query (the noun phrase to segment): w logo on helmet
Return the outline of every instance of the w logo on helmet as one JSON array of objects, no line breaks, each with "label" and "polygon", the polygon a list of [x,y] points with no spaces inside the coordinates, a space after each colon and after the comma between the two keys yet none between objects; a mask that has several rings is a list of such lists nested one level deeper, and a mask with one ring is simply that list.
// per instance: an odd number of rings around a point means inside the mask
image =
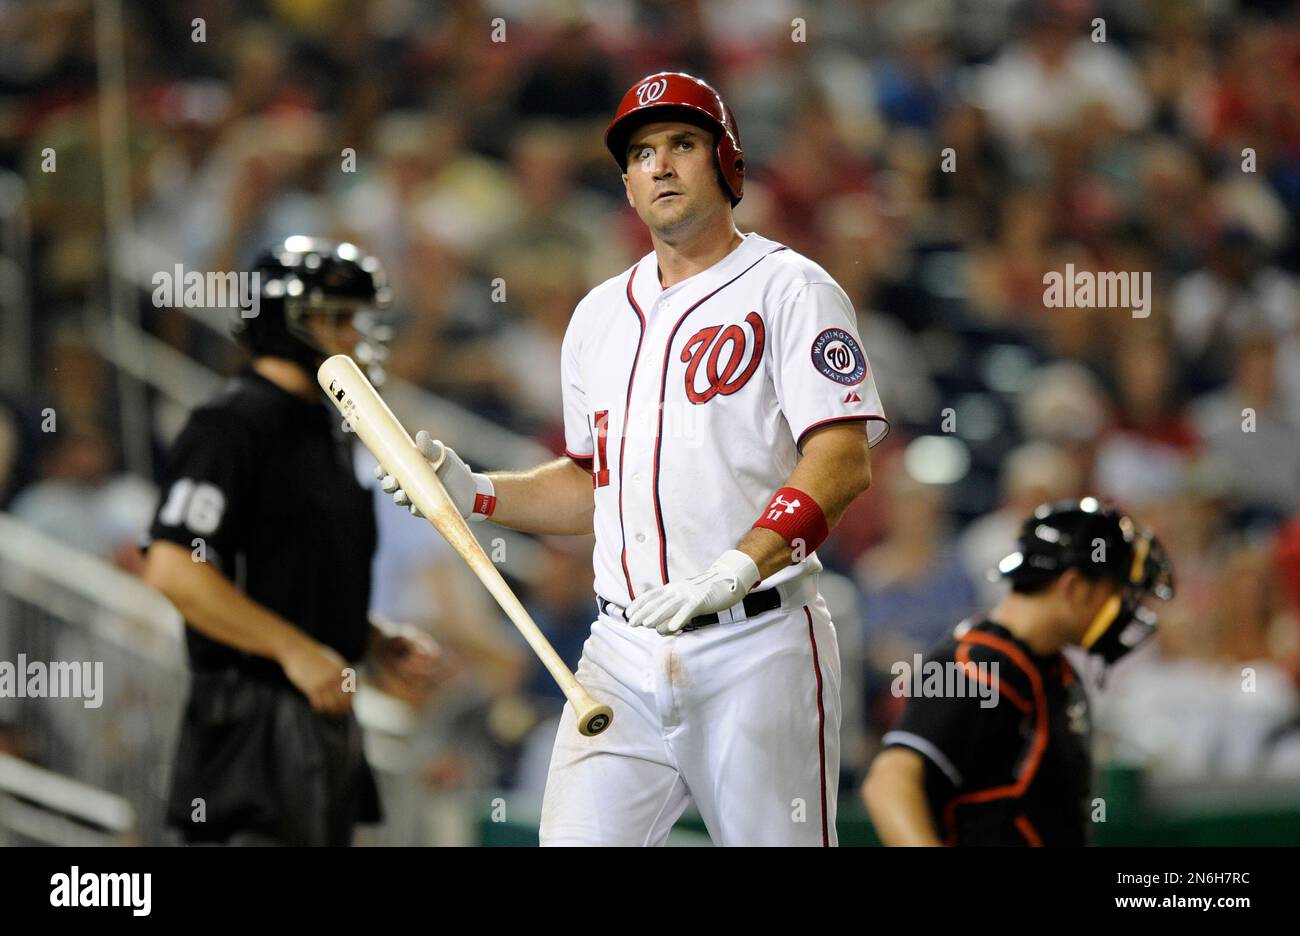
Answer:
[{"label": "w logo on helmet", "polygon": [[702,80],[681,72],[658,72],[644,77],[631,86],[620,102],[614,118],[605,130],[605,144],[621,170],[626,171],[630,138],[633,128],[644,120],[644,116],[632,116],[667,107],[685,108],[695,112],[705,126],[713,132],[716,160],[723,184],[733,206],[741,200],[745,172],[743,151],[735,117],[714,88]]},{"label": "w logo on helmet", "polygon": [[[709,326],[695,333],[684,345],[680,360],[688,363],[685,374],[685,391],[690,402],[696,405],[706,403],[718,394],[729,395],[741,389],[755,372],[762,358],[765,344],[765,332],[762,318],[755,312],[750,312],[744,321],[752,327],[754,342],[748,363],[737,373],[745,354],[747,339],[745,331],[738,324]],[[697,373],[703,363],[709,385],[702,390],[696,389]],[[719,368],[723,348],[731,344],[725,365]]]},{"label": "w logo on helmet", "polygon": [[664,94],[668,86],[667,78],[660,78],[647,82],[635,89],[639,106],[644,106],[657,100]]}]

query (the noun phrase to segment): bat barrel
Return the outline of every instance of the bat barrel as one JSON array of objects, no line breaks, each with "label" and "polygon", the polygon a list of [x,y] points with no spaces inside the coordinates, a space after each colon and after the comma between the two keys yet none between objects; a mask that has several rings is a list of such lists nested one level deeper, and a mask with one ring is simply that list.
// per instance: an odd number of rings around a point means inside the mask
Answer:
[{"label": "bat barrel", "polygon": [[323,362],[317,374],[319,384],[356,434],[389,473],[394,475],[413,503],[474,571],[521,633],[565,694],[577,714],[579,732],[591,737],[604,731],[613,719],[610,706],[596,702],[568,669],[479,544],[462,516],[452,503],[436,473],[416,448],[410,437],[352,359],[345,355],[336,355]]}]

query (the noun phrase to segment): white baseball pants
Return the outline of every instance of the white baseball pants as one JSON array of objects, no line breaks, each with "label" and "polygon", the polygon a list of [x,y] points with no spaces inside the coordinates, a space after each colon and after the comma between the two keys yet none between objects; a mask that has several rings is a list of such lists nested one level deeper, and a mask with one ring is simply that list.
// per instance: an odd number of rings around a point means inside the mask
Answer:
[{"label": "white baseball pants", "polygon": [[596,699],[614,707],[613,723],[602,735],[580,736],[571,707],[565,706],[554,745],[543,804],[540,834],[541,845],[647,846],[664,844],[674,823],[693,802],[716,846],[834,845],[839,762],[840,664],[835,630],[824,601],[813,588],[806,603],[743,619],[743,610],[723,613],[721,622],[667,638],[650,629],[629,627],[620,617],[601,614],[594,623],[576,675]]}]

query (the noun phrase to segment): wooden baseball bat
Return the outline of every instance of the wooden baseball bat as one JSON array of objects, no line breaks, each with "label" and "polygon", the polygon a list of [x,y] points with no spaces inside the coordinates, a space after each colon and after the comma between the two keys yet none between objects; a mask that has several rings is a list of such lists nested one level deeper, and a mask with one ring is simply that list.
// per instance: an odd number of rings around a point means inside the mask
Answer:
[{"label": "wooden baseball bat", "polygon": [[388,473],[392,474],[410,499],[472,569],[500,605],[565,694],[576,715],[579,732],[591,737],[604,731],[612,721],[611,706],[595,701],[556,653],[469,529],[468,524],[454,505],[436,473],[355,362],[349,356],[340,354],[327,359],[318,370],[318,381],[345,420]]}]

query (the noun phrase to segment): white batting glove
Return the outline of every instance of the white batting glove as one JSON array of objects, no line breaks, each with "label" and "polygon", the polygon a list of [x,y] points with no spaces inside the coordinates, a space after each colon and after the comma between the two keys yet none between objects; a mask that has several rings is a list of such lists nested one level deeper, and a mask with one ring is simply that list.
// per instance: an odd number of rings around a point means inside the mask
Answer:
[{"label": "white batting glove", "polygon": [[[454,450],[440,441],[432,439],[426,431],[420,429],[415,438],[417,448],[434,469],[453,503],[462,516],[475,522],[487,519],[483,514],[474,512],[474,505],[477,494],[493,495],[494,490],[491,480],[485,475],[473,472]],[[396,478],[381,465],[376,465],[375,476],[385,492],[392,494],[394,503],[401,507],[406,507],[413,516],[424,516],[412,502]]]},{"label": "white batting glove", "polygon": [[723,553],[707,571],[686,580],[671,582],[644,593],[635,599],[627,610],[626,615],[629,625],[653,628],[665,636],[678,633],[694,617],[727,609],[740,602],[760,579],[759,569],[753,559],[745,553],[734,549]]}]

